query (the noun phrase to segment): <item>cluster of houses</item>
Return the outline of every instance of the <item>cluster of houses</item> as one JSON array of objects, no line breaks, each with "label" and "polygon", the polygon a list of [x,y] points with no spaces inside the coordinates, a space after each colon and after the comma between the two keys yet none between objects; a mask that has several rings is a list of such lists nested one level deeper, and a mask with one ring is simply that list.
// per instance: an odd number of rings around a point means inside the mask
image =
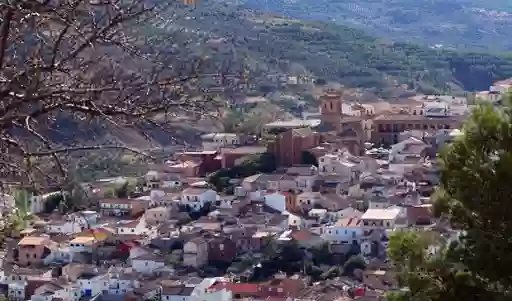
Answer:
[{"label": "cluster of houses", "polygon": [[[458,233],[433,216],[431,195],[439,181],[439,172],[435,160],[436,149],[460,135],[457,125],[467,112],[449,114],[446,107],[440,109],[438,98],[430,105],[422,105],[416,109],[393,111],[387,105],[381,114],[377,105],[341,104],[342,95],[329,91],[323,99],[319,119],[279,121],[268,126],[275,138],[266,146],[239,134],[219,133],[204,135],[204,150],[177,154],[173,159],[154,166],[146,174],[136,192],[127,197],[103,197],[103,192],[115,179],[83,185],[97,200],[89,210],[67,214],[42,214],[45,197],[32,197],[28,203],[29,211],[40,217],[18,237],[7,240],[0,272],[0,286],[11,300],[54,301],[75,301],[83,298],[99,300],[229,301],[237,299],[266,300],[380,300],[388,291],[398,289],[386,254],[390,235],[402,231],[419,231],[438,236],[446,241],[457,239]],[[334,255],[356,251],[366,261],[366,270],[316,283],[304,274],[288,275],[275,274],[271,279],[250,282],[242,280],[235,268],[220,276],[208,270],[220,264],[230,266],[242,257],[262,258],[269,243],[293,244],[305,250],[325,246]],[[259,173],[240,179],[229,179],[234,186],[232,193],[214,191],[206,176],[220,168],[229,168],[239,164],[249,154],[272,152],[280,165],[273,173]],[[315,165],[302,163],[304,151],[316,157]],[[438,246],[433,245],[430,251],[435,252]]]}]

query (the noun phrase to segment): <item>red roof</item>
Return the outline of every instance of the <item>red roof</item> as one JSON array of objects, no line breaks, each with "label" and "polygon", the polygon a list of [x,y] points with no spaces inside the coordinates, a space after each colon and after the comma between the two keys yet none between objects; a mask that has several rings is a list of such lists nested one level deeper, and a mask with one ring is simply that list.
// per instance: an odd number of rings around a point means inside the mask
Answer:
[{"label": "red roof", "polygon": [[363,288],[356,288],[354,291],[354,296],[365,296],[365,289]]}]

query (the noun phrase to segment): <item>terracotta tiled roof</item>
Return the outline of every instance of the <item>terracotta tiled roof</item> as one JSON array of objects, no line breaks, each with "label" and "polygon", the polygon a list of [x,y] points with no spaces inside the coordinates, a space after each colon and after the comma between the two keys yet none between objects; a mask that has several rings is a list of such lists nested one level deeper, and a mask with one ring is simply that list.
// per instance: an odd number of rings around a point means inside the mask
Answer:
[{"label": "terracotta tiled roof", "polygon": [[163,286],[162,289],[162,295],[179,296],[191,296],[193,289],[194,291],[194,287],[187,287],[183,285],[178,285],[174,286]]},{"label": "terracotta tiled roof", "polygon": [[45,280],[27,280],[27,283],[25,287],[25,299],[28,300],[29,300],[34,293],[36,289],[50,282],[51,281]]},{"label": "terracotta tiled roof", "polygon": [[47,237],[38,237],[28,236],[21,239],[21,241],[17,244],[20,245],[44,245],[48,244],[49,240]]},{"label": "terracotta tiled roof", "polygon": [[409,222],[414,224],[418,222],[430,220],[433,216],[433,214],[430,207],[424,206],[413,206],[407,208],[407,218]]},{"label": "terracotta tiled roof", "polygon": [[293,231],[291,235],[291,236],[294,240],[301,241],[307,241],[315,238],[317,235],[307,230],[301,230],[297,231]]},{"label": "terracotta tiled roof", "polygon": [[353,217],[348,217],[350,218],[344,218],[337,221],[336,226],[343,227],[356,227],[360,226],[361,219]]}]

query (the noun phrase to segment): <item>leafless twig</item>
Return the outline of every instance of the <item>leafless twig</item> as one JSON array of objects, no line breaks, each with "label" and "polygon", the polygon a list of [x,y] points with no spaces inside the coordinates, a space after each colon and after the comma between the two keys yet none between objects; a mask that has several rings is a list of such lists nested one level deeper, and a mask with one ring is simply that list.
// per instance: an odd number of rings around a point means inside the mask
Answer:
[{"label": "leafless twig", "polygon": [[157,53],[144,53],[140,51],[142,44],[133,33],[162,12],[177,4],[172,1],[161,1],[157,3],[145,0],[73,0],[67,1],[45,0],[9,0],[0,5],[1,21],[0,29],[0,182],[4,179],[29,182],[39,181],[33,173],[45,173],[38,164],[42,160],[51,159],[62,177],[66,178],[66,167],[59,157],[70,152],[112,149],[121,149],[144,155],[142,151],[120,144],[94,144],[90,140],[74,146],[51,139],[49,128],[58,127],[64,119],[84,127],[94,123],[107,127],[138,128],[148,124],[163,128],[162,124],[155,120],[155,116],[166,115],[165,120],[172,120],[170,116],[208,111],[211,105],[205,100],[190,97],[201,67],[201,61],[187,72],[172,64],[172,60]]}]

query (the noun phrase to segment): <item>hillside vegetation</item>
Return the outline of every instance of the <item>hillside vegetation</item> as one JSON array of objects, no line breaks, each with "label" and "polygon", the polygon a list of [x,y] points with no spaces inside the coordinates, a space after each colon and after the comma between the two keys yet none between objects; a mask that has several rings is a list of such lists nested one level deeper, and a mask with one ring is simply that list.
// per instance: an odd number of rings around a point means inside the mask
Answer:
[{"label": "hillside vegetation", "polygon": [[263,92],[279,88],[273,79],[273,75],[291,74],[298,75],[313,75],[327,80],[336,81],[351,87],[375,88],[379,92],[385,94],[385,89],[405,83],[410,89],[426,93],[471,91],[485,89],[495,80],[512,76],[512,56],[475,52],[460,52],[444,50],[437,50],[406,43],[394,43],[376,38],[347,26],[309,21],[301,21],[277,16],[238,7],[232,4],[222,3],[201,2],[196,9],[177,7],[167,19],[147,27],[145,34],[152,36],[168,35],[173,38],[161,39],[153,47],[172,49],[184,45],[189,53],[207,53],[215,64],[210,66],[212,72],[221,67],[228,68],[233,74],[241,74],[243,70],[249,70],[251,83]]},{"label": "hillside vegetation", "polygon": [[309,0],[288,1],[273,0],[243,0],[251,8],[262,9],[300,19],[331,21],[365,30],[372,34],[392,39],[396,41],[411,41],[425,45],[474,50],[512,50],[512,42],[509,38],[509,34],[512,29],[512,2],[504,0],[483,1],[479,0],[419,0],[415,1],[405,0]]},{"label": "hillside vegetation", "polygon": [[[394,97],[407,90],[428,93],[456,93],[486,89],[494,81],[512,76],[512,56],[481,53],[467,53],[432,49],[405,43],[391,43],[345,26],[319,22],[295,20],[240,7],[233,4],[204,1],[195,8],[178,5],[172,7],[156,21],[146,23],[144,27],[133,28],[132,34],[138,35],[137,46],[149,53],[162,53],[186,75],[191,75],[192,63],[200,57],[205,59],[198,73],[213,74],[220,73],[234,75],[231,80],[218,82],[207,75],[197,86],[196,96],[208,93],[208,88],[223,87],[222,98],[240,95],[266,95],[272,92],[290,89],[279,80],[288,75],[302,76],[340,83],[348,87],[358,87],[373,91],[383,97]],[[167,145],[175,143],[170,134],[150,128],[147,137],[129,128],[114,129],[103,124],[90,124],[83,128],[63,115],[51,128],[50,139],[65,144],[75,144],[80,140],[116,141],[146,149],[159,145]],[[208,130],[197,128],[197,119],[177,123],[172,132],[178,143],[185,141],[195,144],[200,134]],[[307,96],[307,87],[292,92]]]}]

